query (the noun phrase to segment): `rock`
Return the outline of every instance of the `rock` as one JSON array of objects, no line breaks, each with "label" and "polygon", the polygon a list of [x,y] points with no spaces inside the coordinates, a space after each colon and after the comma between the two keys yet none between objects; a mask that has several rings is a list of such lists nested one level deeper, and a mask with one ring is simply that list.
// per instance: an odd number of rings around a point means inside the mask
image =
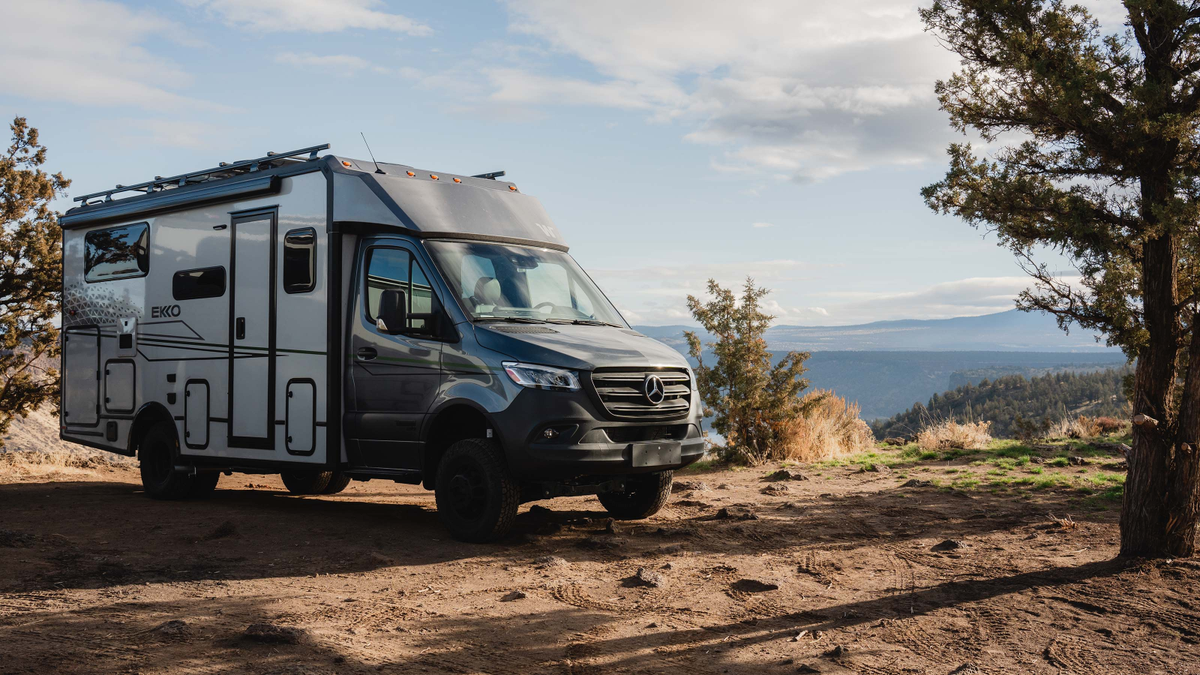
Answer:
[{"label": "rock", "polygon": [[885,465],[872,463],[868,463],[860,469],[860,473],[865,472],[887,473],[891,471],[891,469]]},{"label": "rock", "polygon": [[974,664],[970,663],[965,663],[949,673],[949,675],[975,675],[984,672]]},{"label": "rock", "polygon": [[617,534],[616,521],[612,518],[608,518],[605,524],[605,533],[610,534]]},{"label": "rock", "polygon": [[1069,465],[1074,466],[1084,466],[1090,464],[1086,458],[1078,456],[1073,456],[1068,458]]},{"label": "rock", "polygon": [[947,539],[931,547],[931,551],[938,552],[950,551],[957,550],[964,547],[964,543],[958,540],[951,539]]},{"label": "rock", "polygon": [[34,536],[24,533],[4,529],[0,529],[0,547],[9,548],[27,547],[34,542]]},{"label": "rock", "polygon": [[915,479],[911,479],[899,486],[902,488],[915,488],[932,487],[933,485],[932,481]]},{"label": "rock", "polygon": [[561,567],[565,567],[570,565],[564,558],[553,555],[545,555],[534,559],[533,564],[542,568]]},{"label": "rock", "polygon": [[732,519],[742,521],[758,520],[759,516],[754,512],[747,510],[735,508],[730,508],[722,507],[712,518],[718,520]]},{"label": "rock", "polygon": [[629,585],[636,586],[644,586],[656,588],[660,588],[665,586],[667,582],[666,577],[660,573],[642,566],[638,570],[635,576],[628,578]]},{"label": "rock", "polygon": [[790,489],[788,485],[784,484],[774,484],[765,487],[760,491],[762,494],[772,496],[782,496],[790,493]]},{"label": "rock", "polygon": [[609,535],[597,535],[587,537],[577,542],[575,545],[581,548],[593,550],[609,550],[619,548],[624,545],[624,541]]},{"label": "rock", "polygon": [[881,441],[884,445],[895,446],[901,446],[907,444],[907,440],[902,437],[887,437]]},{"label": "rock", "polygon": [[510,602],[518,600],[526,599],[528,597],[526,593],[522,591],[518,590],[514,590],[501,598],[501,602]]},{"label": "rock", "polygon": [[845,656],[848,650],[843,645],[839,645],[823,653],[823,656],[834,659],[839,659]]},{"label": "rock", "polygon": [[236,535],[238,531],[236,524],[231,521],[225,521],[201,538],[202,541],[211,541]]},{"label": "rock", "polygon": [[799,481],[808,480],[807,477],[799,473],[795,473],[782,468],[769,474],[763,476],[762,480],[767,481],[783,481],[794,480]]},{"label": "rock", "polygon": [[811,674],[816,673],[822,673],[819,669],[811,665],[807,664],[803,664],[797,668],[796,672],[801,673]]},{"label": "rock", "polygon": [[256,623],[249,626],[242,635],[245,639],[266,644],[299,644],[307,640],[307,633],[302,629],[263,623]]},{"label": "rock", "polygon": [[688,491],[709,491],[710,489],[708,485],[701,481],[690,481],[684,480],[682,481],[674,481],[672,485],[672,493],[676,493]]},{"label": "rock", "polygon": [[730,587],[734,590],[747,593],[757,593],[773,591],[779,588],[778,584],[763,581],[755,579],[743,578],[733,583]]},{"label": "rock", "polygon": [[730,489],[730,485],[727,483],[722,483],[717,486],[718,491],[719,490],[726,490]]},{"label": "rock", "polygon": [[188,625],[185,621],[179,620],[170,620],[161,624],[153,629],[154,632],[167,637],[177,638],[186,636],[190,630]]},{"label": "rock", "polygon": [[1046,461],[1042,456],[1032,455],[1029,459],[1030,463],[1035,464],[1042,464]]}]

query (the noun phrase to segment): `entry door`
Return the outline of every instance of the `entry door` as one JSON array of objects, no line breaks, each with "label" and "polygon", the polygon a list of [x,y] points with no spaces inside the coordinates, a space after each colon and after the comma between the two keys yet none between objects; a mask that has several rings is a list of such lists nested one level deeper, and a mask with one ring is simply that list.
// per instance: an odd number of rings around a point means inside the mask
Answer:
[{"label": "entry door", "polygon": [[236,214],[232,221],[232,235],[230,275],[229,419],[229,447],[274,449],[275,327],[275,259],[276,211]]}]

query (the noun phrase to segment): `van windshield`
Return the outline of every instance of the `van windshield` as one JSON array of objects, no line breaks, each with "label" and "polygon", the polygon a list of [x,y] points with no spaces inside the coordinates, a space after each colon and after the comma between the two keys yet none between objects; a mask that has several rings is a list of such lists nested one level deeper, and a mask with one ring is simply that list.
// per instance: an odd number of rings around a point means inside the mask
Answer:
[{"label": "van windshield", "polygon": [[548,249],[477,242],[428,241],[427,245],[445,276],[452,291],[457,294],[463,307],[474,320],[521,320],[588,324],[593,323],[628,327],[617,311],[571,257],[564,253]]}]

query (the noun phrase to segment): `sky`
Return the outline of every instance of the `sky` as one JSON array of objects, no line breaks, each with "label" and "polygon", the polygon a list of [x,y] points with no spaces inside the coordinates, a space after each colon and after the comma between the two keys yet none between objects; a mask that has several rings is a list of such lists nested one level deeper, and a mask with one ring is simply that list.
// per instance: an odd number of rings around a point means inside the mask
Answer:
[{"label": "sky", "polygon": [[[959,140],[934,98],[933,83],[954,73],[958,60],[924,31],[914,3],[889,0],[685,0],[573,2],[554,0],[468,0],[422,3],[397,0],[0,0],[0,21],[10,27],[0,48],[0,115],[27,117],[49,149],[47,168],[71,178],[73,195],[325,142],[339,155],[366,158],[361,131],[379,160],[466,174],[497,170],[544,204],[579,260],[632,324],[691,324],[685,297],[703,294],[707,278],[738,286],[748,276],[772,291],[765,306],[781,324],[840,325],[901,318],[945,318],[1009,310],[1026,281],[1008,250],[958,219],[933,214],[918,192],[944,175],[947,144]],[[1115,0],[1086,2],[1103,20],[1120,25]]]}]

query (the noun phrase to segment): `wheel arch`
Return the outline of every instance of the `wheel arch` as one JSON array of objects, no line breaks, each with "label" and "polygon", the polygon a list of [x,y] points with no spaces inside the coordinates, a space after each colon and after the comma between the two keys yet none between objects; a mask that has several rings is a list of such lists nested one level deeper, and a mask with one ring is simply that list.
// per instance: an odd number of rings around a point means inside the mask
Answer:
[{"label": "wheel arch", "polygon": [[[429,415],[423,440],[422,484],[427,489],[433,489],[439,462],[446,449],[455,442],[468,438],[487,438],[487,431],[496,429],[491,415],[481,406],[470,400],[458,399],[446,402]],[[500,445],[500,440],[493,430],[493,439]]]},{"label": "wheel arch", "polygon": [[[175,427],[175,421],[169,410],[160,403],[152,402],[145,404],[136,412],[129,431],[127,443],[129,456],[136,457],[141,440],[149,429],[161,422],[169,422]],[[175,434],[178,438],[178,428]]]}]

